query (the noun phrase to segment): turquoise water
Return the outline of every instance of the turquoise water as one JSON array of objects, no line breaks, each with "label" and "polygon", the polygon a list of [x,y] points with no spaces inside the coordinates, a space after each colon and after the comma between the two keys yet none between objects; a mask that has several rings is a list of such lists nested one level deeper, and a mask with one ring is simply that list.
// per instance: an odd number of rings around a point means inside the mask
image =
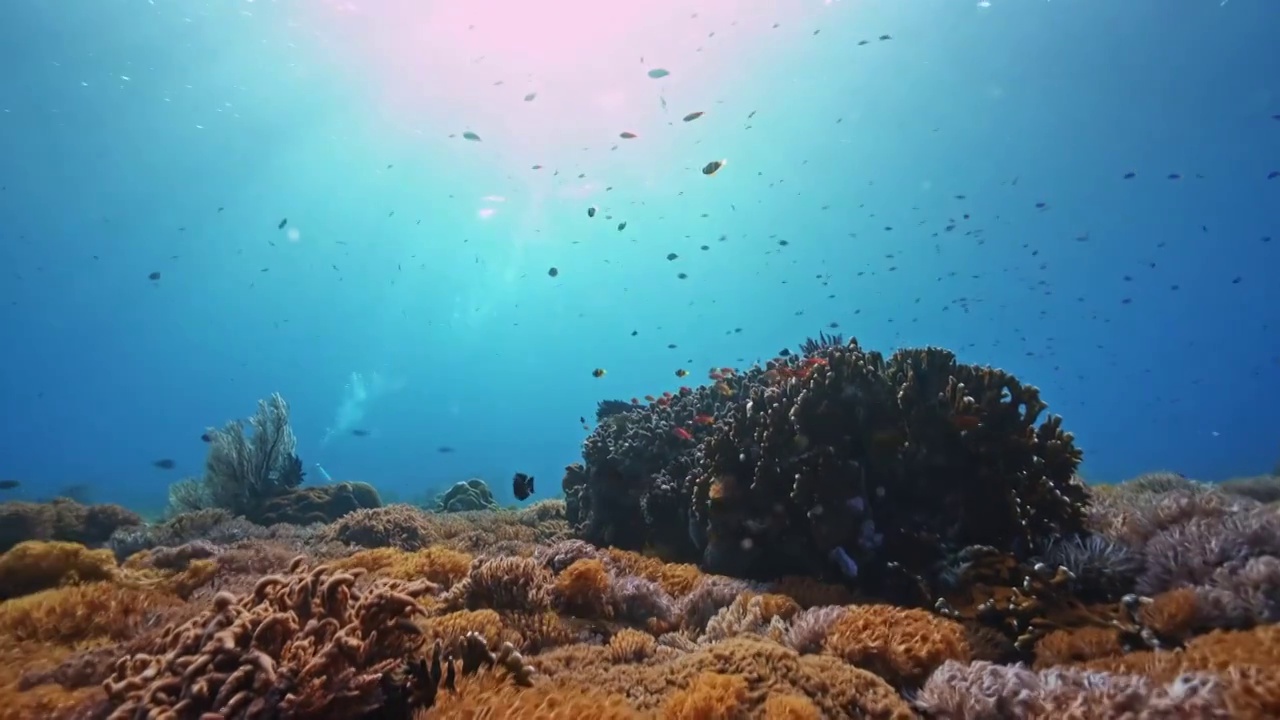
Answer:
[{"label": "turquoise water", "polygon": [[[369,480],[390,496],[414,500],[469,476],[487,477],[507,502],[511,472],[535,474],[540,495],[557,493],[562,466],[575,460],[598,400],[658,394],[704,378],[708,367],[746,366],[825,330],[856,336],[866,348],[946,345],[967,362],[997,365],[1038,386],[1086,451],[1085,476],[1108,481],[1163,467],[1207,480],[1268,472],[1280,456],[1280,177],[1280,46],[1280,3],[1243,0],[1012,1],[662,2],[612,7],[562,0],[529,9],[495,0],[465,5],[439,2],[12,0],[0,10],[0,332],[0,477],[23,482],[9,497],[44,497],[76,484],[95,499],[159,509],[169,482],[202,472],[205,427],[252,414],[256,400],[279,390],[289,401],[308,477]],[[714,177],[700,168],[727,158]]]}]

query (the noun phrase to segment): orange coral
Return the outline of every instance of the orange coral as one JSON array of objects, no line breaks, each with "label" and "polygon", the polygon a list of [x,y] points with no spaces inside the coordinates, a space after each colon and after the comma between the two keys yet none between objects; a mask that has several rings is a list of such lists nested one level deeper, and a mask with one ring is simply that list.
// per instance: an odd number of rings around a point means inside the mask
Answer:
[{"label": "orange coral", "polygon": [[126,641],[169,611],[182,605],[179,599],[166,593],[125,587],[105,582],[98,582],[43,591],[0,604],[0,637],[19,642],[30,641],[68,645],[98,640]]},{"label": "orange coral", "polygon": [[932,671],[947,660],[967,661],[971,654],[963,627],[955,622],[918,609],[907,609],[886,605],[851,606],[831,629],[824,647],[827,651],[859,667],[868,669],[896,686],[916,686],[923,682]]},{"label": "orange coral", "polygon": [[468,554],[438,546],[431,546],[418,551],[408,552],[389,547],[361,551],[333,563],[334,567],[340,569],[362,568],[377,576],[406,581],[424,579],[448,589],[468,575],[473,558]]},{"label": "orange coral", "polygon": [[439,640],[448,652],[455,652],[468,633],[474,632],[499,642],[512,640],[519,642],[521,638],[505,629],[502,617],[493,609],[463,610],[423,619],[418,622],[428,640]]},{"label": "orange coral", "polygon": [[563,611],[578,617],[589,618],[607,618],[613,616],[607,599],[610,586],[610,576],[601,560],[584,558],[574,562],[556,577],[552,594],[558,607]]},{"label": "orange coral", "polygon": [[666,703],[663,710],[663,717],[675,720],[732,720],[736,718],[745,718],[748,689],[747,681],[739,675],[731,675],[712,672],[705,672],[698,675],[689,686],[673,694]]},{"label": "orange coral", "polygon": [[606,551],[612,564],[619,574],[639,576],[657,583],[668,593],[677,597],[690,593],[705,576],[697,566],[689,564],[665,563],[660,559],[609,547]]},{"label": "orange coral", "polygon": [[771,695],[762,706],[760,714],[763,720],[822,720],[822,713],[813,702],[802,696],[790,694]]},{"label": "orange coral", "polygon": [[1088,626],[1075,629],[1062,629],[1053,631],[1040,638],[1035,647],[1035,668],[1040,669],[1057,665],[1115,656],[1122,654],[1124,649],[1116,629]]},{"label": "orange coral", "polygon": [[92,550],[78,543],[53,541],[27,541],[18,544],[0,556],[0,600],[17,597],[66,584],[107,580],[117,577],[118,571],[115,558],[110,550]]},{"label": "orange coral", "polygon": [[1138,612],[1138,618],[1140,622],[1161,637],[1178,641],[1190,635],[1200,621],[1200,610],[1199,603],[1195,590],[1188,588],[1183,588],[1162,593],[1152,598],[1151,602],[1141,606]]},{"label": "orange coral", "polygon": [[490,608],[531,612],[549,609],[551,602],[552,573],[535,559],[524,557],[489,557],[475,559],[472,563],[466,578],[450,589],[443,599],[444,607],[451,609],[469,609]]},{"label": "orange coral", "polygon": [[435,705],[414,715],[414,720],[430,720],[447,718],[457,720],[635,720],[645,717],[629,706],[624,697],[581,688],[566,689],[547,684],[537,684],[531,688],[514,687],[501,673],[488,672],[458,679],[456,692],[441,694]]},{"label": "orange coral", "polygon": [[640,662],[652,657],[656,650],[657,646],[656,640],[648,633],[630,628],[624,628],[615,634],[609,639],[608,650],[609,658],[615,663],[625,663]]}]

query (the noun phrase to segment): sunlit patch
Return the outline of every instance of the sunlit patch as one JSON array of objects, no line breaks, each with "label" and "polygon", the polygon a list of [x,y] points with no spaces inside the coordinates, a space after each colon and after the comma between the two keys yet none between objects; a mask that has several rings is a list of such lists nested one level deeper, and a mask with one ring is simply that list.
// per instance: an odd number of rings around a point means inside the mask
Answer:
[{"label": "sunlit patch", "polygon": [[595,183],[586,182],[574,185],[568,185],[558,188],[556,191],[557,196],[561,198],[578,200],[585,199],[593,195],[599,190],[599,186]]},{"label": "sunlit patch", "polygon": [[498,195],[486,195],[481,199],[488,202],[505,202],[506,198],[502,196]]},{"label": "sunlit patch", "polygon": [[477,211],[477,217],[482,220],[486,220],[492,217],[496,214],[496,208],[482,208]]},{"label": "sunlit patch", "polygon": [[286,232],[286,237],[289,242],[299,242],[301,237],[300,231],[296,228],[290,227]]}]

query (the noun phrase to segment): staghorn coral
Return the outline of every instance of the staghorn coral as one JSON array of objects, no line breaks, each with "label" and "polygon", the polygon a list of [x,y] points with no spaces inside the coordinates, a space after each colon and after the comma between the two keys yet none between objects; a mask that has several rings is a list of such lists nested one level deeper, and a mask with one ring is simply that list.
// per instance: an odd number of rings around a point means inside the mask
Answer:
[{"label": "staghorn coral", "polygon": [[223,592],[215,597],[211,608],[188,622],[168,629],[157,641],[156,653],[139,653],[121,658],[104,688],[115,708],[112,720],[168,711],[185,715],[209,713],[248,718],[267,718],[277,712],[294,717],[355,717],[380,706],[380,687],[386,675],[416,653],[423,636],[409,618],[424,611],[417,599],[437,589],[431,583],[381,580],[359,589],[356,574],[335,572],[323,565],[308,570],[301,557],[290,566],[290,574],[262,577],[251,593],[238,597]]}]

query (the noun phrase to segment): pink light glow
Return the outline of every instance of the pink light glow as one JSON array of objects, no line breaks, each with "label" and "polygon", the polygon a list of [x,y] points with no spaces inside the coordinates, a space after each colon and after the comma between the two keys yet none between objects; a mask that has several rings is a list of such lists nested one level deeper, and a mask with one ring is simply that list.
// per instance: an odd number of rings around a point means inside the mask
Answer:
[{"label": "pink light glow", "polygon": [[[309,5],[340,61],[381,97],[383,115],[413,127],[458,133],[469,130],[480,134],[482,147],[508,151],[519,147],[521,160],[584,148],[607,149],[624,129],[646,136],[670,118],[658,112],[660,94],[688,101],[670,112],[687,113],[699,99],[704,104],[722,96],[728,83],[749,81],[749,60],[780,38],[771,27],[776,21],[796,22],[814,10],[822,11],[821,1],[745,0],[538,0],[327,0]],[[657,81],[645,72],[661,66],[673,74]],[[523,99],[529,92],[538,94],[532,102]]]}]

